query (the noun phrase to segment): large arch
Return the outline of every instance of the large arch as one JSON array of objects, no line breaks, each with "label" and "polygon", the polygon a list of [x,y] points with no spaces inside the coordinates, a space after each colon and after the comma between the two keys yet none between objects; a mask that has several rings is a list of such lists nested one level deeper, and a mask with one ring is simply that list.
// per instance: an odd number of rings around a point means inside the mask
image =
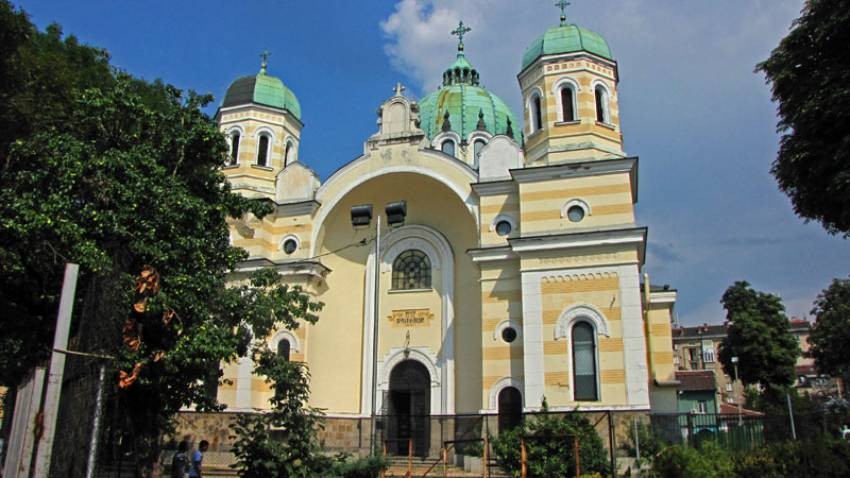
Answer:
[{"label": "large arch", "polygon": [[315,200],[321,205],[313,221],[313,228],[311,238],[312,256],[317,256],[322,242],[321,237],[326,219],[345,196],[367,182],[382,176],[400,173],[410,173],[424,176],[436,180],[453,192],[465,206],[477,227],[479,219],[477,196],[472,192],[471,184],[478,181],[477,173],[469,166],[461,161],[436,152],[409,147],[396,149],[385,148],[379,155],[377,151],[358,158],[342,167],[323,183],[316,192]]}]

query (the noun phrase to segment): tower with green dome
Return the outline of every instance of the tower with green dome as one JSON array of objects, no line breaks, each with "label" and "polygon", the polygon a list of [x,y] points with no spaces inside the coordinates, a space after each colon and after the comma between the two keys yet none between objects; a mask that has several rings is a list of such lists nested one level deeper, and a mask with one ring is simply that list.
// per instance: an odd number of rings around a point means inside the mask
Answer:
[{"label": "tower with green dome", "polygon": [[459,37],[456,60],[443,72],[442,84],[439,89],[425,96],[419,101],[420,115],[420,125],[432,147],[465,161],[477,169],[479,156],[484,146],[494,137],[501,135],[509,137],[518,144],[522,144],[522,133],[516,118],[505,102],[493,93],[480,85],[480,77],[478,72],[465,56],[463,40],[463,35],[471,30],[461,21],[457,30],[451,32]]},{"label": "tower with green dome", "polygon": [[557,4],[562,10],[559,24],[550,28],[533,40],[524,53],[518,78],[523,97],[526,164],[540,165],[596,159],[624,158],[617,97],[618,75],[617,63],[606,40],[596,32],[567,21],[565,10],[567,2],[562,1]]},{"label": "tower with green dome", "polygon": [[281,196],[279,175],[297,164],[301,130],[303,126],[301,107],[296,95],[279,78],[268,73],[268,59],[270,55],[266,50],[261,56],[261,66],[258,74],[240,77],[231,83],[227,89],[217,114],[220,127],[227,139],[230,147],[229,158],[224,170],[234,189],[250,197],[262,197],[273,199]]}]

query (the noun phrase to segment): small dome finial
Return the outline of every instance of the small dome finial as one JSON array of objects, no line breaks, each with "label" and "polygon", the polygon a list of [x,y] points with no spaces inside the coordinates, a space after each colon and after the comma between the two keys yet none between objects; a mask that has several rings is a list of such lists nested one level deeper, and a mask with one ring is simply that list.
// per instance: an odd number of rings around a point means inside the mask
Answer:
[{"label": "small dome finial", "polygon": [[261,74],[265,74],[267,70],[268,62],[268,57],[272,54],[267,50],[269,49],[264,49],[264,51],[260,54],[261,62],[261,68],[260,72]]},{"label": "small dome finial", "polygon": [[566,1],[567,0],[559,0],[555,5],[555,6],[560,8],[561,10],[560,23],[563,27],[566,23],[566,7],[570,5],[571,5],[571,3]]},{"label": "small dome finial", "polygon": [[471,31],[471,28],[465,26],[461,20],[458,25],[457,29],[450,32],[453,35],[457,35],[459,40],[458,45],[458,52],[463,52],[464,50],[463,38],[465,34]]}]

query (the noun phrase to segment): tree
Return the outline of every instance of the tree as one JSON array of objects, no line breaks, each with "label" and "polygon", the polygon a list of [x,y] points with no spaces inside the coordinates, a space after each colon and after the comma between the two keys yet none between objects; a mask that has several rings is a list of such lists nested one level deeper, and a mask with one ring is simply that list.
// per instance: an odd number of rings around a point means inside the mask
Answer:
[{"label": "tree", "polygon": [[790,323],[784,312],[784,307],[779,296],[754,290],[746,281],[737,281],[724,292],[721,301],[726,311],[728,324],[727,334],[721,344],[719,357],[726,375],[733,376],[735,367],[731,357],[738,357],[737,371],[739,377],[744,384],[760,384],[766,387],[787,387],[794,381],[794,367],[799,351],[797,341],[790,331]]},{"label": "tree", "polygon": [[850,378],[850,357],[847,352],[850,347],[850,279],[835,279],[818,297],[814,303],[814,307],[811,313],[817,318],[809,337],[809,343],[819,371],[830,375]]},{"label": "tree", "polygon": [[[24,15],[0,0],[0,22],[18,27],[17,48],[1,46],[0,72],[13,80],[0,83],[0,99],[21,116],[22,128],[0,129],[0,300],[4,313],[0,325],[0,383],[14,386],[23,371],[49,354],[64,261],[77,262],[81,267],[72,327],[74,349],[117,357],[111,364],[107,402],[124,418],[122,434],[133,441],[140,476],[152,475],[159,455],[160,435],[169,430],[174,413],[191,404],[203,410],[220,409],[206,384],[219,378],[219,365],[246,353],[251,337],[265,338],[273,330],[314,322],[317,307],[303,291],[285,286],[273,270],[256,273],[237,287],[228,287],[228,275],[248,254],[229,245],[228,217],[262,217],[273,209],[270,204],[233,194],[221,171],[228,146],[214,123],[202,110],[212,97],[183,92],[160,82],[148,83],[110,69],[106,52],[79,44],[71,36],[63,39],[57,26],[38,33]],[[88,427],[67,428],[61,443],[85,449]],[[0,122],[8,120],[5,109],[0,107]],[[54,454],[55,466],[62,466],[61,455]],[[64,470],[59,475],[76,476],[74,470]]]},{"label": "tree", "polygon": [[778,182],[781,190],[791,198],[795,212],[804,219],[818,221],[831,234],[850,234],[850,127],[850,64],[850,0],[808,0],[800,17],[794,23],[793,28],[767,60],[758,65],[757,69],[764,72],[778,106],[779,121],[778,128],[782,135],[780,150],[771,170]]}]

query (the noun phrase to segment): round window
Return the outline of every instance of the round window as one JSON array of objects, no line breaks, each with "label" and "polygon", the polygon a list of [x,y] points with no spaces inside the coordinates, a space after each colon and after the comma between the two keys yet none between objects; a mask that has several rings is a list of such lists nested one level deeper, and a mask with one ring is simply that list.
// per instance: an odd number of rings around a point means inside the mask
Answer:
[{"label": "round window", "polygon": [[283,249],[286,254],[291,254],[296,251],[297,247],[297,243],[295,239],[290,238],[283,242]]},{"label": "round window", "polygon": [[567,214],[568,217],[571,222],[579,222],[583,220],[585,216],[585,209],[578,205],[573,205],[568,209]]},{"label": "round window", "polygon": [[495,229],[499,236],[506,236],[511,233],[512,227],[510,221],[505,220],[501,220],[496,224]]},{"label": "round window", "polygon": [[507,343],[512,343],[517,338],[517,334],[516,330],[512,327],[507,327],[502,330],[501,335],[503,340]]}]

